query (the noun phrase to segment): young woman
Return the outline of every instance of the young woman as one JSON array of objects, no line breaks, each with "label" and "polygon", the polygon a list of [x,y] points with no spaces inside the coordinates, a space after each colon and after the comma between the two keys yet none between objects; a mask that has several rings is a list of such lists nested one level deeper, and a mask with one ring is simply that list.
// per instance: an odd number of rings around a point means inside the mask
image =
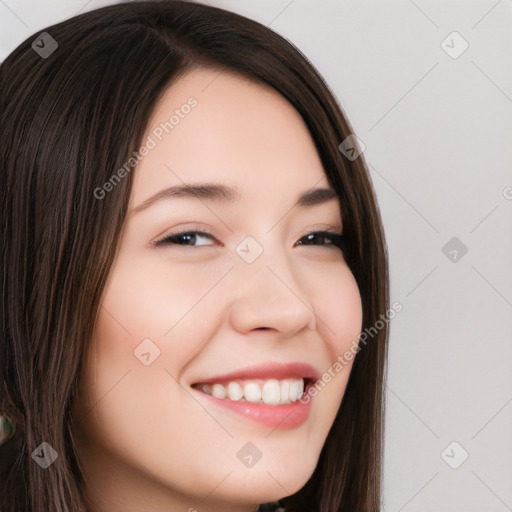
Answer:
[{"label": "young woman", "polygon": [[0,162],[3,248],[0,412],[8,423],[0,450],[1,472],[0,512],[252,511],[256,510],[377,512],[380,508],[383,422],[383,389],[388,329],[382,318],[389,308],[387,258],[379,212],[363,157],[347,158],[338,148],[353,131],[319,73],[293,45],[261,24],[220,9],[182,1],[130,2],[93,11],[45,29],[20,45],[0,66]]}]

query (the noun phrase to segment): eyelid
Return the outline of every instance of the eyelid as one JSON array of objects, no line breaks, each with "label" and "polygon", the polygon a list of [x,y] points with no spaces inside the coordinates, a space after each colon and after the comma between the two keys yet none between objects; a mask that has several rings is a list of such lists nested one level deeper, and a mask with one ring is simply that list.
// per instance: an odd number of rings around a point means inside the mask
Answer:
[{"label": "eyelid", "polygon": [[187,222],[185,221],[166,229],[162,234],[157,236],[153,241],[149,242],[150,245],[154,245],[163,240],[169,237],[173,237],[181,234],[193,232],[209,237],[221,244],[219,238],[214,234],[216,231],[211,225],[193,221]]},{"label": "eyelid", "polygon": [[333,224],[319,223],[321,224],[315,224],[306,228],[308,232],[307,234],[311,232],[320,231],[321,231],[332,233],[339,234],[341,235],[343,230],[342,227],[337,227]]}]

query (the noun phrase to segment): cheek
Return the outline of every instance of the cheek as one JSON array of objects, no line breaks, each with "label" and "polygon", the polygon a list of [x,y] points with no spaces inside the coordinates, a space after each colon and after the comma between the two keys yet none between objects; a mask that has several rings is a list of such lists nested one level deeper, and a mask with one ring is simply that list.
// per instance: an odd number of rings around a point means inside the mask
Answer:
[{"label": "cheek", "polygon": [[362,326],[362,305],[360,293],[355,279],[348,266],[344,265],[335,271],[317,278],[317,283],[312,294],[313,308],[317,317],[317,328],[328,346],[332,362],[355,342],[357,343]]},{"label": "cheek", "polygon": [[[200,286],[195,287],[196,294],[182,293],[178,296],[172,295],[174,286],[167,286],[159,279],[142,278],[139,274],[130,279],[124,278],[131,273],[114,273],[113,278],[106,288],[98,315],[81,386],[84,407],[82,413],[92,410],[93,414],[85,418],[81,427],[91,445],[110,451],[130,464],[141,464],[145,470],[156,471],[157,475],[172,474],[172,457],[183,458],[180,445],[172,442],[178,435],[186,446],[200,446],[205,432],[200,429],[201,423],[189,421],[198,416],[204,421],[201,411],[176,382],[182,370],[194,355],[201,350],[205,337],[203,323],[191,322],[192,315],[187,315],[201,296],[197,297]],[[141,355],[139,348],[141,341],[149,339],[160,352],[150,365],[145,366],[134,353]],[[151,342],[145,349],[153,358]],[[146,436],[146,441],[140,442],[141,436]],[[160,457],[163,449],[167,457]],[[182,411],[180,415],[175,414],[176,410]],[[204,312],[199,306],[196,311]]]},{"label": "cheek", "polygon": [[[165,361],[165,368],[179,370],[180,361],[189,359],[196,351],[200,350],[203,337],[198,332],[205,328],[205,322],[197,322],[198,318],[205,319],[205,315],[210,315],[210,328],[214,327],[215,322],[218,318],[211,309],[212,305],[207,296],[230,267],[229,263],[213,270],[206,265],[187,270],[169,262],[152,260],[139,264],[134,260],[126,259],[115,268],[105,289],[97,323],[96,338],[101,341],[102,358],[110,359],[115,356],[125,360],[134,358],[133,352],[144,339],[151,339],[162,353],[172,351],[172,357]],[[208,302],[209,308],[203,306]]]},{"label": "cheek", "polygon": [[362,325],[362,305],[360,293],[355,279],[348,266],[343,266],[334,271],[330,271],[328,276],[317,276],[315,292],[312,293],[314,310],[317,318],[317,328],[325,344],[328,356],[329,364],[322,369],[323,373],[316,386],[316,393],[310,396],[323,396],[319,402],[318,421],[328,429],[332,424],[342,400],[350,374],[357,349]]},{"label": "cheek", "polygon": [[185,317],[197,304],[213,285],[216,279],[215,275],[200,268],[189,271],[180,268],[176,264],[148,259],[148,261],[138,265],[131,261],[123,261],[113,273],[110,281],[105,290],[102,304],[112,317],[116,321],[129,332],[134,332],[148,337],[152,334],[157,337],[162,337]]}]

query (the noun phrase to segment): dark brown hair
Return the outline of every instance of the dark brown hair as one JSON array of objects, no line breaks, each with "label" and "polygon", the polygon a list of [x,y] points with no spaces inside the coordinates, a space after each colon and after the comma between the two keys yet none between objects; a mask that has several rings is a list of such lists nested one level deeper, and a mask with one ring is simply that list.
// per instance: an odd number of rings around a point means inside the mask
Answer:
[{"label": "dark brown hair", "polygon": [[[82,479],[75,455],[70,424],[71,404],[76,396],[81,363],[86,353],[103,288],[113,262],[130,195],[133,173],[129,173],[104,200],[97,200],[93,191],[106,182],[140,145],[149,118],[161,94],[186,71],[197,66],[226,70],[272,86],[299,112],[311,133],[331,186],[338,192],[347,244],[346,260],[359,286],[363,305],[363,329],[374,325],[389,308],[387,253],[378,207],[363,156],[351,161],[337,147],[353,131],[331,92],[307,58],[288,41],[261,24],[220,9],[199,4],[171,0],[127,3],[91,11],[45,29],[58,44],[58,48],[44,59],[31,46],[36,34],[17,47],[0,66],[0,178],[3,269],[1,273],[0,410],[16,423],[15,436],[0,448],[0,512],[86,512],[81,490]],[[299,492],[282,500],[289,512],[375,512],[380,511],[383,426],[383,393],[388,332],[387,323],[356,356],[343,401],[311,478]],[[30,455],[45,440],[60,454],[57,460],[43,472]]]}]

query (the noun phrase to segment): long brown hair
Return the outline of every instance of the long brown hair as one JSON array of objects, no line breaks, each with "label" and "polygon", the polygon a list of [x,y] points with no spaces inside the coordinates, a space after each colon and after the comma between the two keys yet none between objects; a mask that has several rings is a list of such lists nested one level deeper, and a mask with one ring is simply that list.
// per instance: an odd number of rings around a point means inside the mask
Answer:
[{"label": "long brown hair", "polygon": [[[337,147],[353,131],[328,87],[307,58],[292,44],[263,25],[230,12],[196,3],[169,0],[125,3],[92,11],[44,29],[59,46],[43,59],[31,46],[37,33],[15,49],[0,66],[0,179],[3,268],[1,275],[0,411],[12,419],[17,428],[14,437],[0,448],[0,512],[86,512],[80,486],[83,481],[75,456],[69,413],[77,392],[80,367],[88,346],[105,282],[112,264],[128,204],[133,174],[129,173],[103,201],[93,195],[140,145],[152,110],[165,89],[194,65],[229,71],[272,86],[301,114],[314,140],[330,184],[338,193],[348,247],[345,258],[358,283],[363,305],[363,330],[374,325],[389,308],[387,252],[377,203],[363,157],[348,159]],[[383,426],[383,392],[388,333],[387,322],[356,356],[343,400],[312,477],[298,493],[281,500],[290,512],[375,512],[380,511]],[[32,451],[45,441],[59,454],[57,460],[44,471],[32,459]]]}]

